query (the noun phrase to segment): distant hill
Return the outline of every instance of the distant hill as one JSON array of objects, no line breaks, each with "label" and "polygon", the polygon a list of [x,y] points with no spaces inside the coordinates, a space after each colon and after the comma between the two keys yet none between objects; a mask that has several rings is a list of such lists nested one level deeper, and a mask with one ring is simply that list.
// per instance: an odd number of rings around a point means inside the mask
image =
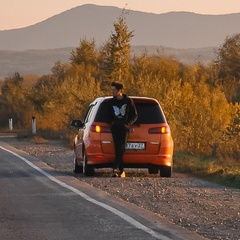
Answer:
[{"label": "distant hill", "polygon": [[60,61],[63,63],[69,62],[70,53],[73,48],[63,48],[61,49],[35,50],[16,51],[12,50],[11,51],[7,50],[0,50],[0,80],[8,76],[14,75],[12,74],[18,71],[21,75],[30,74],[34,74],[39,76],[51,73],[51,69],[54,65],[55,62]]},{"label": "distant hill", "polygon": [[[30,50],[18,51],[0,50],[0,80],[12,75],[13,73],[18,72],[22,75],[29,74],[35,74],[40,76],[51,73],[51,70],[55,62],[60,61],[63,63],[68,63],[71,55],[70,53],[75,47],[70,48],[65,48],[42,50]],[[175,57],[178,60],[184,63],[189,64],[193,64],[197,62],[200,62],[204,64],[208,64],[212,60],[217,59],[214,52],[218,49],[212,48],[186,49],[179,49],[167,48],[160,46],[133,46],[131,49],[133,55],[139,56],[141,54],[146,50],[150,54],[157,54]]]},{"label": "distant hill", "polygon": [[[136,46],[140,45],[147,46],[155,45],[181,49],[182,48],[194,48],[217,47],[223,43],[224,39],[228,36],[236,33],[240,33],[240,13],[223,15],[204,15],[186,12],[173,12],[161,14],[155,14],[129,10],[126,20],[129,30],[134,30],[134,36],[130,45]],[[101,45],[107,40],[113,30],[113,24],[121,13],[122,9],[115,7],[99,6],[90,4],[86,4],[69,10],[34,25],[28,27],[17,29],[0,31],[0,50],[17,50],[40,49],[52,49],[70,47],[78,46],[80,38],[95,39],[97,44]]]}]

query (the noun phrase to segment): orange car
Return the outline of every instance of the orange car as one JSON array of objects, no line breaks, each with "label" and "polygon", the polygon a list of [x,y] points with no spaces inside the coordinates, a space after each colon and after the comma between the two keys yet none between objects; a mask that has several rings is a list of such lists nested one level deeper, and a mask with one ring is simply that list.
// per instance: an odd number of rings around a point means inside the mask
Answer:
[{"label": "orange car", "polygon": [[[138,118],[129,132],[126,145],[126,149],[124,153],[124,168],[148,168],[148,172],[151,174],[156,174],[160,171],[160,177],[171,177],[173,165],[173,142],[169,126],[160,105],[156,99],[144,97],[131,97],[135,104],[138,114]],[[111,132],[111,127],[107,120],[108,113],[107,102],[113,97],[99,97],[92,102],[89,106],[83,121],[79,120],[73,120],[71,125],[80,129],[74,140],[74,151],[75,155],[74,160],[74,172],[83,172],[86,176],[90,176],[94,175],[94,168],[101,168],[112,167],[115,155],[114,150],[114,145]]]}]

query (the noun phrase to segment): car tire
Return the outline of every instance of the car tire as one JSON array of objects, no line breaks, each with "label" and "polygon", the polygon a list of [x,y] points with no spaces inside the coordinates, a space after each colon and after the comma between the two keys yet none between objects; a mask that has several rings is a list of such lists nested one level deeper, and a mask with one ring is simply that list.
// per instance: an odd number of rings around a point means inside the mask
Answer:
[{"label": "car tire", "polygon": [[82,173],[83,171],[83,166],[78,165],[77,162],[76,154],[74,154],[74,168],[73,172],[76,173]]},{"label": "car tire", "polygon": [[167,166],[161,166],[160,169],[160,177],[168,177],[166,178],[171,177],[172,173],[172,168]]},{"label": "car tire", "polygon": [[83,151],[83,174],[86,176],[93,176],[94,174],[94,168],[92,166],[88,165],[87,161],[87,157],[85,153],[85,151]]},{"label": "car tire", "polygon": [[150,166],[148,169],[148,173],[151,174],[158,174],[159,170],[159,168],[155,166]]}]

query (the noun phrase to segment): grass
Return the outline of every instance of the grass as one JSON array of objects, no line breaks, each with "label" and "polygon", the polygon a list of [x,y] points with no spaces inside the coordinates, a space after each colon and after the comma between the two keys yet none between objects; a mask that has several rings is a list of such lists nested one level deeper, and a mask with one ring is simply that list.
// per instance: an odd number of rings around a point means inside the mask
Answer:
[{"label": "grass", "polygon": [[32,140],[33,143],[38,144],[43,144],[48,142],[49,141],[40,136],[33,136],[31,140]]},{"label": "grass", "polygon": [[185,152],[174,152],[174,170],[178,172],[190,174],[190,175],[208,180],[209,181],[214,182],[220,184],[224,186],[232,187],[240,189],[240,161],[229,158],[227,159],[215,158],[207,156],[203,156],[191,155]]},{"label": "grass", "polygon": [[18,139],[27,139],[31,141],[36,144],[42,144],[46,143],[50,140],[60,140],[72,149],[73,147],[73,139],[75,135],[75,133],[74,132],[69,130],[70,131],[62,130],[56,131],[49,129],[41,130],[43,129],[38,129],[37,133],[35,134],[34,134],[29,130],[25,130],[17,131],[16,134]]},{"label": "grass", "polygon": [[38,142],[44,141],[44,139],[53,140],[61,140],[65,139],[65,135],[66,135],[65,131],[62,130],[56,131],[49,129],[41,130],[43,129],[39,129],[38,128],[37,133],[33,134],[31,130],[22,130],[16,131],[17,136],[19,139],[23,138],[32,139],[36,141],[36,142],[40,141]]}]

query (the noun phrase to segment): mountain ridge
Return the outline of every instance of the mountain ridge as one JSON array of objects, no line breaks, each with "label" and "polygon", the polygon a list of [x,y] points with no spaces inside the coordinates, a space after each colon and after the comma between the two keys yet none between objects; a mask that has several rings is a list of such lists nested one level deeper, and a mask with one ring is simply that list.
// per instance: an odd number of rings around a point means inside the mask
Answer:
[{"label": "mountain ridge", "polygon": [[[114,29],[113,25],[124,10],[116,7],[100,6],[92,4],[86,4],[68,10],[53,16],[45,20],[27,27],[16,29],[0,31],[0,79],[13,74],[15,72],[22,74],[33,74],[40,75],[49,74],[55,62],[60,61],[64,63],[69,62],[70,52],[79,46],[80,39],[95,40],[97,46],[100,47],[107,41]],[[133,37],[131,41],[131,47],[132,55],[137,55],[142,53],[146,49],[149,54],[160,54],[173,57],[182,62],[188,64],[193,64],[197,62],[207,64],[216,58],[215,53],[224,42],[227,37],[240,32],[240,13],[225,14],[219,15],[207,15],[188,12],[148,13],[132,10],[127,10],[126,23],[128,27],[129,31],[133,31]]]},{"label": "mountain ridge", "polygon": [[[134,36],[130,44],[135,46],[142,45],[160,45],[172,48],[192,48],[217,47],[222,44],[226,37],[240,32],[240,13],[227,14],[223,15],[206,15],[189,12],[173,12],[157,14],[153,13],[148,13],[132,10],[127,10],[126,22],[129,30],[133,32]],[[70,47],[75,46],[77,47],[81,38],[95,39],[97,45],[104,44],[108,39],[114,29],[113,25],[117,20],[123,10],[117,7],[99,6],[92,4],[85,4],[60,13],[49,18],[43,21],[24,28],[0,31],[0,50],[17,50],[40,49],[50,49]]]}]

